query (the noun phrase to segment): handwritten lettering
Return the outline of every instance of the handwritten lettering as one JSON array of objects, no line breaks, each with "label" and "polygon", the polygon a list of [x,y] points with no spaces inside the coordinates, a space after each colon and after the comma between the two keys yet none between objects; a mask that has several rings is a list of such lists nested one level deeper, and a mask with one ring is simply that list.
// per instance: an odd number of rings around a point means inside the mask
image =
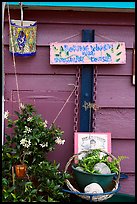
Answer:
[{"label": "handwritten lettering", "polygon": [[126,63],[125,47],[125,43],[121,42],[91,42],[93,43],[87,42],[83,42],[81,43],[52,43],[50,46],[50,63],[53,64],[103,64],[107,63],[114,64],[119,63],[123,64]]}]

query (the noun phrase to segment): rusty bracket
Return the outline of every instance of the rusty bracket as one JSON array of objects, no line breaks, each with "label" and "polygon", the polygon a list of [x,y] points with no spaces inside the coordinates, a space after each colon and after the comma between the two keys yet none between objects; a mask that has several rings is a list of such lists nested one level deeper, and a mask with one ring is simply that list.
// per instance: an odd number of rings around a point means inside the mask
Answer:
[{"label": "rusty bracket", "polygon": [[81,107],[84,107],[86,112],[87,109],[89,109],[93,108],[94,111],[95,109],[95,111],[99,109],[99,105],[98,107],[95,103],[92,103],[84,101],[84,105]]}]

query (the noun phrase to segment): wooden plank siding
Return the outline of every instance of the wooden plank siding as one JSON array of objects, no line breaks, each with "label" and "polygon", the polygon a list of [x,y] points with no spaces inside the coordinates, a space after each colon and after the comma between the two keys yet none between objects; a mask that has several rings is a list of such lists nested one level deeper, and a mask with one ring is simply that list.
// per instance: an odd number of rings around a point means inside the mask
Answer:
[{"label": "wooden plank siding", "polygon": [[[121,186],[120,192],[135,195],[135,189],[134,187],[135,183],[135,121],[135,87],[132,83],[132,50],[135,39],[135,13],[117,13],[74,11],[53,11],[46,10],[42,11],[34,10],[24,10],[24,20],[36,20],[38,25],[37,36],[37,51],[35,56],[29,57],[16,57],[16,63],[21,101],[25,103],[33,103],[44,119],[47,119],[49,124],[53,121],[59,112],[66,100],[73,90],[73,86],[69,84],[74,84],[76,79],[76,73],[77,67],[82,67],[79,65],[50,65],[49,60],[50,55],[49,50],[49,43],[52,42],[80,42],[82,41],[82,29],[95,29],[95,41],[101,42],[110,41],[122,41],[126,43],[126,52],[127,62],[123,65],[97,65],[98,74],[97,81],[97,104],[100,108],[96,113],[96,132],[112,132],[112,154],[116,155],[125,155],[130,158],[121,162],[121,170],[126,173],[129,177],[121,181],[122,188]],[[66,141],[64,146],[57,146],[56,151],[49,154],[49,159],[52,160],[54,159],[61,164],[60,168],[64,169],[66,163],[73,154],[73,137],[74,133],[73,129],[74,123],[74,105],[75,96],[73,94],[65,108],[56,121],[56,124],[59,125],[64,132],[64,138]],[[18,109],[17,94],[12,56],[9,52],[9,30],[7,12],[7,8],[5,14],[4,37],[4,59],[5,81],[4,89],[5,91],[5,109],[14,112],[14,110]],[[20,10],[10,10],[11,19],[20,19]]]}]

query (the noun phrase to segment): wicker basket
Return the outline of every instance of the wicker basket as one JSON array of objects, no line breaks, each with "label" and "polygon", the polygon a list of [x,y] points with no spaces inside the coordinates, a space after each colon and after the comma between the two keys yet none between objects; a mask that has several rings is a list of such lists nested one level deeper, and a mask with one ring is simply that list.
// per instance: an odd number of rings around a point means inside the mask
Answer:
[{"label": "wicker basket", "polygon": [[[119,170],[119,172],[116,179],[114,180],[113,181],[113,186],[111,190],[111,191],[103,193],[97,194],[93,194],[85,193],[81,192],[74,187],[68,179],[65,180],[67,186],[70,191],[74,193],[81,198],[87,200],[91,200],[96,202],[100,202],[106,200],[110,198],[118,191],[119,187],[120,171],[121,171],[120,169],[120,165],[118,164],[117,166]],[[92,149],[88,150],[86,150],[82,151],[77,154],[75,154],[70,158],[65,167],[65,172],[67,172],[68,168],[73,160],[78,159],[78,156],[84,153],[88,153],[92,151]],[[99,148],[100,152],[107,154],[108,156],[112,158],[112,160],[116,159],[116,157],[109,153],[104,150],[100,149]]]}]

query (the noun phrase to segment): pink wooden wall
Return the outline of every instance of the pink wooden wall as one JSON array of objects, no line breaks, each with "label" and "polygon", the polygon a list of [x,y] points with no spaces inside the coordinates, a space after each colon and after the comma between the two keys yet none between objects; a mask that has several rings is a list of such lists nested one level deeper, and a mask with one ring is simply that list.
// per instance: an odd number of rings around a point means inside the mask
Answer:
[{"label": "pink wooden wall", "polygon": [[[121,155],[125,155],[130,158],[121,162],[121,166],[122,172],[126,173],[129,177],[126,179],[121,180],[121,188],[120,192],[135,195],[135,92],[135,88],[132,84],[132,52],[133,44],[135,39],[134,32],[135,21],[133,13],[107,13],[71,11],[44,11],[24,10],[24,20],[36,20],[38,24],[37,37],[37,51],[36,56],[30,57],[16,57],[16,65],[18,76],[21,102],[26,103],[33,103],[44,119],[47,119],[49,124],[53,121],[62,107],[74,87],[68,84],[75,83],[77,65],[50,65],[49,60],[49,43],[57,41],[60,42],[64,39],[71,37],[73,37],[64,41],[69,42],[81,42],[82,38],[82,29],[95,29],[95,41],[101,42],[110,41],[121,41],[126,43],[126,52],[127,62],[123,65],[97,65],[98,70],[97,87],[97,104],[100,108],[96,114],[96,132],[111,132],[112,136],[112,153],[116,156]],[[74,96],[73,94],[68,103],[56,121],[56,124],[60,126],[64,132],[64,138],[66,141],[64,146],[57,146],[56,151],[49,155],[49,159],[53,160],[54,159],[61,164],[61,169],[64,169],[66,163],[73,154],[73,137],[74,133],[73,129],[74,107]],[[17,94],[12,56],[9,52],[9,43],[7,10],[6,9],[5,18],[4,47],[5,89],[5,110],[8,110],[12,112],[18,108],[17,101]],[[20,10],[10,10],[11,18],[12,19],[20,20]]]}]

